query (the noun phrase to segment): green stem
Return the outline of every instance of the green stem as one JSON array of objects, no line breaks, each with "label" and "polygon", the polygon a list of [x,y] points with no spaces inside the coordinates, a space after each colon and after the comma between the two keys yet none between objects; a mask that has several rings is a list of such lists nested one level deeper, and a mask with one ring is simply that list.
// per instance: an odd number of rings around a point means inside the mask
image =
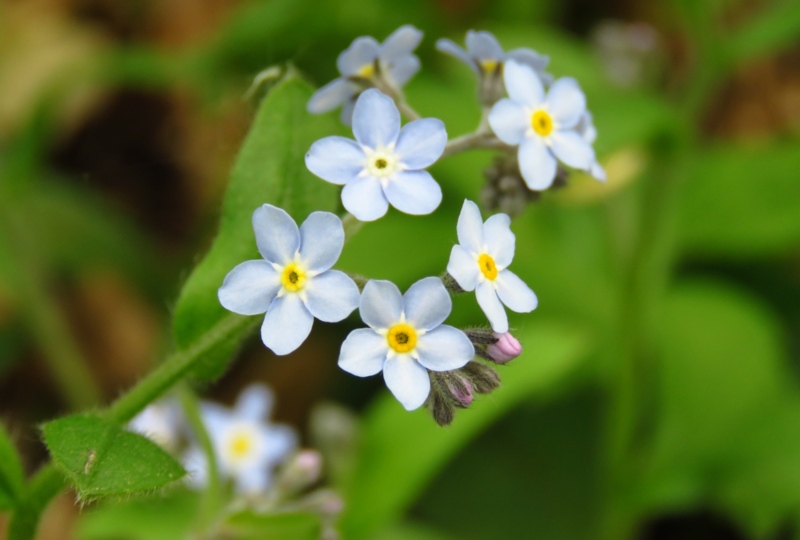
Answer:
[{"label": "green stem", "polygon": [[39,470],[28,485],[24,494],[11,517],[8,528],[8,540],[29,540],[35,537],[41,515],[51,500],[65,487],[66,482],[62,474],[57,470],[53,464],[47,464]]},{"label": "green stem", "polygon": [[6,272],[12,281],[14,297],[22,311],[28,327],[42,351],[44,358],[62,396],[71,409],[85,409],[98,405],[102,400],[101,393],[78,348],[59,308],[47,292],[47,282],[43,268],[33,251],[35,243],[29,236],[25,222],[11,208],[3,208],[5,236],[0,240],[7,243],[13,256],[8,258]]}]

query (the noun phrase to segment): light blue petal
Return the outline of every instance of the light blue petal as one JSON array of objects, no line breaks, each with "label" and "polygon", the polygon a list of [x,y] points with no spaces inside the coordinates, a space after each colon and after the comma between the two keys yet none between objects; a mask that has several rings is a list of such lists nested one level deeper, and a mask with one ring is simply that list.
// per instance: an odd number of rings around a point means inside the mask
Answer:
[{"label": "light blue petal", "polygon": [[209,435],[213,440],[218,441],[224,434],[224,433],[233,420],[231,412],[226,408],[218,404],[204,401],[200,405],[200,412],[203,423]]},{"label": "light blue petal", "polygon": [[343,124],[347,126],[352,126],[352,118],[355,105],[358,95],[353,94],[355,95],[347,100],[342,107],[340,115],[340,119]]},{"label": "light blue petal", "polygon": [[342,345],[338,362],[339,367],[350,374],[361,377],[367,377],[379,373],[382,369],[389,349],[387,339],[370,328],[361,328],[351,332],[345,340]]},{"label": "light blue petal", "polygon": [[310,333],[314,320],[297,293],[290,293],[275,299],[265,317],[261,330],[262,342],[277,355],[285,355],[294,351],[303,343]]},{"label": "light blue petal", "polygon": [[414,359],[406,356],[389,359],[385,362],[383,372],[385,381],[390,391],[406,410],[414,410],[424,404],[430,392],[430,380],[427,370]]},{"label": "light blue petal", "polygon": [[326,181],[339,185],[343,185],[357,177],[360,172],[365,168],[366,157],[360,146],[352,140],[339,136],[329,136],[314,142],[305,157],[306,166],[312,173]]},{"label": "light blue petal", "polygon": [[436,277],[428,277],[415,282],[404,295],[404,309],[407,322],[414,328],[430,331],[443,323],[451,312],[452,306],[452,301],[440,278]]},{"label": "light blue petal", "polygon": [[397,209],[411,215],[426,215],[431,213],[440,205],[442,198],[442,192],[440,186],[426,170],[411,170],[396,173],[386,187],[384,191],[389,203]]},{"label": "light blue petal", "polygon": [[501,333],[506,333],[508,330],[508,324],[507,315],[493,285],[488,280],[478,284],[476,291],[476,298],[480,306],[487,318],[494,332]]},{"label": "light blue petal", "polygon": [[388,78],[396,87],[403,87],[419,70],[421,66],[419,58],[414,55],[406,55],[395,59],[388,69]]},{"label": "light blue petal", "polygon": [[222,285],[218,291],[218,296],[220,303],[225,309],[241,315],[254,315],[266,312],[281,286],[280,277],[269,262],[262,260],[245,261],[237,266],[225,277]]},{"label": "light blue petal", "polygon": [[409,169],[422,169],[428,167],[437,161],[442,154],[447,143],[447,134],[445,125],[441,120],[434,118],[426,118],[409,122],[401,129],[396,148],[399,160]]},{"label": "light blue petal", "polygon": [[549,57],[538,53],[528,48],[520,48],[507,52],[506,58],[530,67],[540,74],[546,67],[549,63]]},{"label": "light blue petal", "polygon": [[607,180],[605,169],[601,166],[599,162],[595,161],[590,168],[589,173],[597,180],[602,182],[606,182],[606,178]]},{"label": "light blue petal", "polygon": [[332,110],[342,105],[352,97],[357,91],[357,86],[353,83],[343,78],[338,78],[325,85],[313,94],[307,105],[308,112],[314,114],[321,114]]},{"label": "light blue petal", "polygon": [[469,200],[465,200],[457,223],[457,234],[459,243],[465,250],[471,254],[478,254],[482,252],[484,244],[483,222],[479,208],[475,203]]},{"label": "light blue petal", "polygon": [[502,47],[494,35],[486,31],[474,31],[470,30],[467,34],[466,39],[467,50],[472,57],[478,59],[479,61],[488,60],[500,61],[504,57],[504,52]]},{"label": "light blue petal", "polygon": [[466,291],[473,291],[477,285],[480,275],[480,271],[476,261],[461,245],[456,245],[452,248],[449,261],[447,267],[447,273],[451,275],[462,289]]},{"label": "light blue petal", "polygon": [[301,243],[299,251],[301,259],[307,270],[313,272],[323,272],[331,268],[339,258],[344,244],[344,229],[340,218],[333,213],[316,211],[310,214],[300,228]]},{"label": "light blue petal", "polygon": [[253,383],[243,390],[237,399],[234,415],[239,419],[243,419],[257,424],[268,418],[274,401],[274,397],[272,391],[263,384]]},{"label": "light blue petal", "polygon": [[591,145],[595,142],[597,135],[597,131],[593,123],[593,119],[591,114],[587,109],[582,116],[575,129],[579,132],[586,142]]},{"label": "light blue petal", "polygon": [[474,59],[463,49],[449,39],[441,38],[436,43],[436,49],[444,53],[452,56],[469,66],[474,72],[478,73],[478,66]]},{"label": "light blue petal", "polygon": [[298,447],[299,438],[294,429],[286,425],[272,425],[263,430],[263,441],[262,448],[264,461],[270,465],[274,465],[283,461]]},{"label": "light blue petal", "polygon": [[544,88],[539,77],[533,69],[529,67],[511,60],[504,63],[504,81],[506,89],[511,99],[524,106],[531,108],[535,108],[541,105],[544,100]]},{"label": "light blue petal", "polygon": [[563,163],[571,167],[583,170],[588,170],[596,159],[592,148],[576,131],[570,130],[555,130],[550,136],[550,147],[553,153]]},{"label": "light blue petal", "polygon": [[556,174],[557,164],[556,160],[541,138],[537,136],[533,136],[523,140],[518,152],[518,160],[521,174],[527,186],[532,190],[544,190],[551,186]]},{"label": "light blue petal", "polygon": [[414,51],[421,41],[423,37],[423,32],[411,25],[404,25],[399,28],[388,37],[384,41],[380,48],[379,54],[382,60],[391,62]]},{"label": "light blue petal", "polygon": [[346,184],[342,192],[342,202],[345,209],[361,221],[373,221],[385,215],[388,209],[388,202],[382,188],[380,181],[370,176],[358,178]]},{"label": "light blue petal", "polygon": [[366,36],[357,38],[351,43],[350,47],[341,53],[337,59],[337,66],[341,74],[346,77],[357,75],[360,70],[366,65],[371,64],[378,57],[380,46],[374,38]]},{"label": "light blue petal", "polygon": [[358,287],[352,279],[342,272],[335,270],[329,270],[307,280],[305,305],[314,317],[325,322],[338,322],[344,319],[358,307],[360,296]]},{"label": "light blue petal", "polygon": [[385,280],[370,280],[363,289],[361,296],[359,309],[362,320],[371,327],[375,329],[387,329],[399,321],[403,312],[403,297],[395,284]]},{"label": "light blue petal", "polygon": [[515,235],[511,232],[510,225],[511,221],[508,215],[501,213],[494,215],[487,219],[484,225],[484,229],[485,241],[488,249],[488,253],[494,260],[497,266],[504,268],[511,264],[515,251]]},{"label": "light blue petal", "polygon": [[192,446],[184,455],[181,461],[187,473],[186,482],[190,488],[200,490],[206,487],[208,479],[208,461],[206,456],[202,449],[197,446]]},{"label": "light blue petal", "polygon": [[530,120],[530,116],[520,104],[508,98],[503,98],[493,105],[488,118],[490,126],[499,139],[510,145],[517,145],[523,140],[527,131],[531,127]]},{"label": "light blue petal", "polygon": [[265,204],[255,210],[252,219],[258,250],[264,259],[270,262],[284,265],[294,257],[300,245],[300,235],[296,223],[284,210],[268,204]]},{"label": "light blue petal", "polygon": [[442,325],[419,337],[416,349],[419,355],[419,363],[426,368],[433,371],[451,371],[465,366],[475,355],[474,346],[464,332],[448,325]]},{"label": "light blue petal", "polygon": [[497,294],[502,302],[511,310],[520,313],[527,313],[532,311],[538,306],[538,300],[534,292],[517,276],[509,270],[503,270],[498,275],[495,281],[497,288]]},{"label": "light blue petal", "polygon": [[548,111],[556,122],[558,128],[563,129],[575,127],[581,119],[586,109],[586,99],[576,80],[572,78],[567,77],[556,80],[550,87],[546,98],[547,108]]},{"label": "light blue petal", "polygon": [[259,462],[258,467],[254,466],[239,470],[234,473],[234,486],[236,493],[243,495],[255,496],[256,495],[265,494],[272,482],[272,471]]},{"label": "light blue petal", "polygon": [[353,115],[353,132],[357,141],[362,145],[374,149],[383,148],[396,143],[400,130],[400,114],[393,100],[388,96],[376,89],[372,88],[363,92],[359,97],[356,103]]}]

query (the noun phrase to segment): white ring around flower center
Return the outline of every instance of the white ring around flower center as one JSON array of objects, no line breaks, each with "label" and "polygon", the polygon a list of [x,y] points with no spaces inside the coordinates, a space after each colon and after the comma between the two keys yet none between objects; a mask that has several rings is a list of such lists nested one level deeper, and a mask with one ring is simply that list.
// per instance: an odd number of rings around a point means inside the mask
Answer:
[{"label": "white ring around flower center", "polygon": [[368,152],[365,167],[369,174],[375,177],[384,178],[391,176],[398,170],[400,164],[395,153],[388,150],[377,150],[379,151]]}]

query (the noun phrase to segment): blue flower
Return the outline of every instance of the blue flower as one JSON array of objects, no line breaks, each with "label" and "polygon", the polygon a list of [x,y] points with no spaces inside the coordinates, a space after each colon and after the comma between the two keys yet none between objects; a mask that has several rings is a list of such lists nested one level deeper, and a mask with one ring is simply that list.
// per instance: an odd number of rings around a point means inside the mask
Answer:
[{"label": "blue flower", "polygon": [[430,118],[411,121],[401,128],[400,114],[393,100],[376,89],[369,89],[362,93],[356,104],[353,116],[353,131],[356,141],[338,136],[327,137],[315,142],[306,155],[306,165],[311,172],[329,182],[343,186],[342,201],[345,208],[361,221],[373,221],[385,215],[390,204],[402,212],[414,215],[430,214],[438,207],[442,199],[441,187],[424,168],[433,164],[442,154],[447,142],[447,134],[442,120]]},{"label": "blue flower", "polygon": [[469,30],[466,36],[466,51],[452,41],[444,38],[437,41],[436,48],[440,51],[450,55],[460,60],[466,64],[478,74],[487,74],[500,73],[503,65],[509,59],[532,68],[541,76],[549,61],[549,57],[528,48],[518,48],[506,53],[494,35],[486,31],[477,31]]},{"label": "blue flower", "polygon": [[443,323],[451,312],[452,304],[450,296],[439,278],[427,277],[413,284],[404,295],[390,281],[370,280],[364,288],[359,307],[361,318],[370,327],[355,330],[350,333],[342,345],[338,363],[343,370],[360,377],[372,376],[382,371],[387,386],[406,410],[416,409],[424,403],[430,392],[430,379],[427,371],[451,371],[465,366],[475,355],[474,346],[464,332]]},{"label": "blue flower", "polygon": [[358,305],[359,293],[357,285],[344,273],[330,269],[340,256],[344,242],[344,233],[341,220],[334,214],[327,212],[312,212],[299,229],[293,219],[282,209],[266,204],[254,211],[253,223],[258,249],[263,259],[243,262],[234,268],[226,277],[218,293],[220,303],[228,310],[243,315],[266,314],[261,329],[262,342],[276,354],[287,355],[297,349],[309,335],[315,318],[327,322],[338,322],[348,316]]},{"label": "blue flower", "polygon": [[377,77],[396,88],[401,88],[416,74],[420,67],[420,60],[412,53],[422,39],[423,33],[409,24],[401,27],[380,44],[373,38],[368,36],[355,39],[347,50],[343,51],[337,59],[337,66],[342,77],[336,79],[319,89],[310,99],[307,108],[310,113],[318,114],[330,111],[343,105],[341,118],[345,124],[350,125],[356,98],[364,88],[371,86]]}]

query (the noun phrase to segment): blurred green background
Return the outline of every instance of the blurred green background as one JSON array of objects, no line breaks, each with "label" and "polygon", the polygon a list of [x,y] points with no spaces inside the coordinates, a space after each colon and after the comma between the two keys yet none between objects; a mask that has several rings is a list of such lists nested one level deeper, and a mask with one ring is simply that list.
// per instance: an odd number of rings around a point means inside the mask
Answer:
[{"label": "blurred green background", "polygon": [[[345,404],[361,418],[361,444],[347,477],[329,479],[345,495],[344,538],[414,539],[800,539],[800,4],[795,0],[665,0],[660,2],[564,0],[319,1],[315,0],[1,0],[0,5],[0,414],[31,473],[47,458],[34,426],[39,422],[98,401],[108,402],[143,376],[171,346],[170,316],[181,285],[213,238],[230,169],[258,102],[244,95],[258,71],[290,61],[315,86],[336,78],[335,56],[360,34],[384,38],[403,23],[426,32],[418,53],[424,67],[406,88],[409,101],[421,114],[444,119],[451,137],[469,132],[480,119],[471,71],[433,49],[440,36],[462,43],[466,29],[492,30],[507,49],[528,46],[551,57],[550,73],[578,78],[600,133],[595,148],[610,177],[605,186],[579,174],[531,204],[512,226],[518,238],[514,270],[539,294],[540,306],[532,315],[511,317],[525,354],[501,370],[504,386],[459,414],[451,428],[440,429],[421,411],[406,414],[388,395],[380,378],[354,379],[336,368],[339,344],[358,318],[336,326],[318,324],[308,342],[289,358],[274,358],[256,339],[208,394],[228,402],[251,380],[264,381],[278,393],[276,419],[294,424],[311,445],[308,427],[311,407],[324,400]],[[442,207],[430,217],[410,217],[393,211],[348,242],[340,263],[342,269],[407,285],[445,269],[463,198],[479,199],[491,153],[482,151],[447,159],[431,169],[445,191]],[[39,535],[44,539],[128,538],[108,535],[67,493],[50,507]],[[456,299],[451,323],[465,325],[483,322],[473,296]]]}]

